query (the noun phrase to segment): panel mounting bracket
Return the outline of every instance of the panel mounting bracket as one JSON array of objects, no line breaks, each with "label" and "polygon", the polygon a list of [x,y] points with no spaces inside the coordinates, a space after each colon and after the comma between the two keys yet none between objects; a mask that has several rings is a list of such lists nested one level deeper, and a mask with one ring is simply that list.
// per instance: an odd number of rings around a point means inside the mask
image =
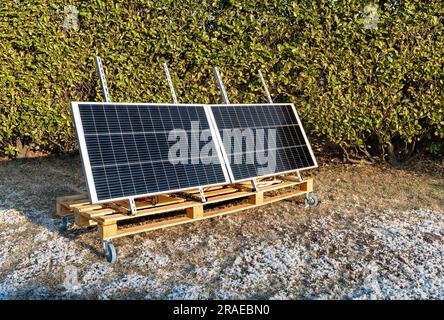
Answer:
[{"label": "panel mounting bracket", "polygon": [[251,181],[253,191],[256,192],[260,191],[259,190],[259,187],[256,179],[254,177]]},{"label": "panel mounting bracket", "polygon": [[96,56],[95,59],[96,69],[98,73],[102,90],[103,95],[106,102],[110,102],[111,101],[107,84],[104,70],[101,58],[98,56]]},{"label": "panel mounting bracket", "polygon": [[130,215],[135,215],[137,213],[137,209],[134,198],[129,198],[130,210],[131,210]]},{"label": "panel mounting bracket", "polygon": [[296,171],[297,179],[293,177],[285,176],[278,176],[276,177],[282,180],[293,182],[302,182],[303,180],[303,179],[299,171],[299,170]]},{"label": "panel mounting bracket", "polygon": [[206,201],[206,199],[203,188],[201,187],[200,186],[199,191],[202,204],[203,203],[207,202]]}]

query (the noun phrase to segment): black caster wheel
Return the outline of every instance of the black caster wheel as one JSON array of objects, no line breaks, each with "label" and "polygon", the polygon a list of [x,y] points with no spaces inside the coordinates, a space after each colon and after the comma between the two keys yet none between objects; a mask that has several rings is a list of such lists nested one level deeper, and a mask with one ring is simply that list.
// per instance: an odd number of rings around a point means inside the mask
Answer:
[{"label": "black caster wheel", "polygon": [[116,250],[112,242],[110,241],[106,241],[104,244],[105,253],[105,257],[108,262],[112,264],[116,262],[117,257],[116,252]]},{"label": "black caster wheel", "polygon": [[305,199],[304,200],[305,207],[306,206],[310,208],[314,208],[318,206],[319,202],[319,201],[315,193],[309,193]]},{"label": "black caster wheel", "polygon": [[67,218],[66,216],[61,218],[61,230],[65,232],[68,230],[69,225],[69,221],[68,216]]}]

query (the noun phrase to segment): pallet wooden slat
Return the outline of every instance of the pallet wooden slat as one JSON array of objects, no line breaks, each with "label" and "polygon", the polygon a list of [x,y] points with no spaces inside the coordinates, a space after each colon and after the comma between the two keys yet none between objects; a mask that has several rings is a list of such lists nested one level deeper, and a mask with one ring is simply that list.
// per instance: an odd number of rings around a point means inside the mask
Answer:
[{"label": "pallet wooden slat", "polygon": [[[171,219],[163,221],[152,223],[148,225],[141,225],[123,229],[117,231],[116,235],[112,238],[116,238],[130,235],[137,234],[143,232],[150,231],[167,227],[174,226],[182,224],[189,222],[195,221],[196,220],[186,217],[181,217],[179,218]],[[108,240],[105,237],[104,240]]]},{"label": "pallet wooden slat", "polygon": [[75,207],[76,210],[78,210],[78,212],[85,212],[93,210],[102,209],[103,207],[103,205],[99,204],[87,204],[89,205],[78,206],[80,207]]},{"label": "pallet wooden slat", "polygon": [[232,200],[248,196],[252,194],[252,192],[241,191],[237,191],[239,192],[226,194],[221,195],[217,195],[213,197],[208,198],[206,204],[219,203],[217,202]]},{"label": "pallet wooden slat", "polygon": [[[94,210],[90,212],[78,212],[81,215],[88,218],[94,218],[99,217],[110,214],[116,213],[117,212],[113,209],[109,208],[105,208],[105,209]],[[74,211],[76,212],[78,211]]]},{"label": "pallet wooden slat", "polygon": [[[136,201],[136,208],[140,210],[141,209],[151,208],[171,204],[180,203],[186,201],[186,200],[182,198],[169,196],[165,195],[160,195],[158,196],[157,197],[157,203],[153,204],[149,201],[144,200],[142,201]],[[124,211],[130,211],[130,206],[128,201],[120,201],[115,203],[117,205],[126,210]]]},{"label": "pallet wooden slat", "polygon": [[[183,201],[185,202],[159,207],[155,207],[138,211],[136,217],[142,217],[159,214],[161,213],[165,213],[182,210],[196,205],[196,202],[190,201]],[[101,220],[106,221],[113,221],[128,220],[128,214],[117,213],[115,214],[101,217]]]},{"label": "pallet wooden slat", "polygon": [[211,196],[227,194],[232,193],[238,191],[238,189],[232,188],[228,187],[230,188],[223,188],[215,190],[207,191],[205,191],[205,196],[207,197],[211,197]]},{"label": "pallet wooden slat", "polygon": [[80,201],[72,203],[67,206],[70,208],[76,208],[81,207],[87,205],[88,205],[91,203],[87,200],[80,200]]}]

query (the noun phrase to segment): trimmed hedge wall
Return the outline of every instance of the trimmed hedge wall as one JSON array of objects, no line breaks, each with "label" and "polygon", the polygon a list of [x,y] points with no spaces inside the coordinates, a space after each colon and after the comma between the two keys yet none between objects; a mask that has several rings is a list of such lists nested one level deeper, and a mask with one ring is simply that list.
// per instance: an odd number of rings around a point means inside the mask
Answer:
[{"label": "trimmed hedge wall", "polygon": [[[68,101],[103,101],[94,65],[94,55],[100,55],[104,62],[112,101],[170,102],[171,98],[160,62],[168,62],[180,102],[195,103],[221,102],[212,72],[212,66],[219,65],[231,102],[267,102],[256,70],[262,68],[275,101],[294,101],[310,131],[344,148],[347,155],[360,156],[374,154],[411,154],[416,145],[438,153],[444,137],[443,6],[440,0],[419,1],[411,0],[380,1],[369,8],[361,1],[277,1],[257,0],[195,1],[132,0],[54,1],[50,4],[43,0],[9,1],[0,4],[0,153],[13,157],[17,151],[17,144],[31,144],[48,151],[69,151],[76,147]],[[78,11],[78,24],[73,15],[69,5],[74,5]]]}]

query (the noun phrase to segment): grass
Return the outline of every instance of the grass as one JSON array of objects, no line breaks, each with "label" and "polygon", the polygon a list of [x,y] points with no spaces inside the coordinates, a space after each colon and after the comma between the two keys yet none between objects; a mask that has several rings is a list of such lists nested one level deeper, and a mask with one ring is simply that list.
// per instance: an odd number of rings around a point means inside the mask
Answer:
[{"label": "grass", "polygon": [[[60,222],[53,216],[56,196],[75,194],[84,191],[83,175],[78,154],[0,162],[0,240],[4,244],[0,249],[0,298],[267,298],[439,298],[443,298],[444,272],[443,248],[444,238],[444,162],[419,159],[407,167],[394,168],[387,165],[346,165],[333,158],[319,158],[320,168],[303,174],[315,177],[315,189],[322,202],[315,210],[304,209],[301,197],[226,216],[115,240],[119,259],[115,265],[108,265],[101,255],[101,244],[94,229],[73,228],[66,235],[59,231]],[[70,274],[78,285],[69,285]]]}]

